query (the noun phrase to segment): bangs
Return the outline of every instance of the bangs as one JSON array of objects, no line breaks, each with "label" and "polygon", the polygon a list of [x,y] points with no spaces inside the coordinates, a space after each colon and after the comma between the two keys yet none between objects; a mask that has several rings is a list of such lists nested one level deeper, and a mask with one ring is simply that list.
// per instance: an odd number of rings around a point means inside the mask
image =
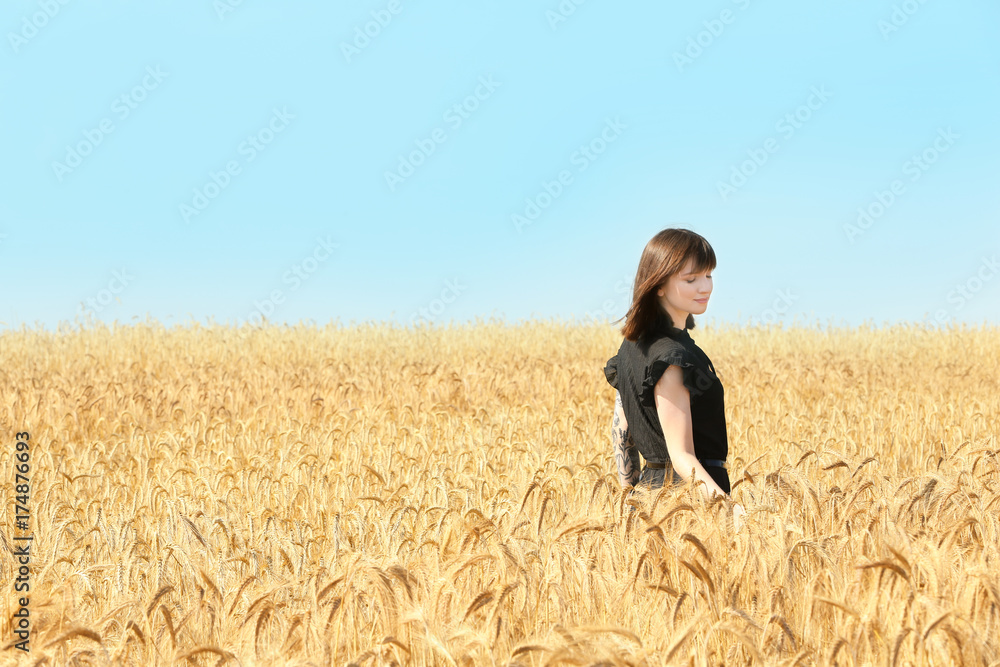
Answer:
[{"label": "bangs", "polygon": [[691,260],[693,264],[693,270],[696,272],[710,271],[716,268],[716,259],[714,251],[710,245],[702,239],[692,239],[692,244],[685,250],[682,266]]}]

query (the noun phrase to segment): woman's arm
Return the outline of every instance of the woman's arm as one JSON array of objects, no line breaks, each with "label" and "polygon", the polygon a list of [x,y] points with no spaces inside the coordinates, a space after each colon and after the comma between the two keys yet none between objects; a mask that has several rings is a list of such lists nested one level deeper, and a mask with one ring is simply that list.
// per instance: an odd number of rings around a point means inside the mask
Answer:
[{"label": "woman's arm", "polygon": [[636,484],[640,477],[640,466],[639,455],[628,430],[628,424],[624,412],[620,394],[617,390],[612,429],[612,444],[620,481],[624,488],[630,488]]},{"label": "woman's arm", "polygon": [[717,494],[726,495],[697,459],[695,455],[689,391],[683,384],[682,371],[679,366],[669,365],[654,387],[654,399],[659,420],[665,439],[669,456],[674,470],[685,479],[690,479],[692,469],[696,479],[705,482],[705,492],[709,498]]}]

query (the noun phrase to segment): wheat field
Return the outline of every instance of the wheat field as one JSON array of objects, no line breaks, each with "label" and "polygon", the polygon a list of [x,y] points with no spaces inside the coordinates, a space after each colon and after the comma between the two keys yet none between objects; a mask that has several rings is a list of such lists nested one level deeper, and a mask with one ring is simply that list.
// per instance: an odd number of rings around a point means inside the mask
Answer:
[{"label": "wheat field", "polygon": [[[987,327],[934,330],[911,326],[848,329],[696,328],[691,334],[711,358],[725,386],[733,496],[747,509],[746,526],[734,534],[724,500],[708,504],[690,484],[626,498],[613,469],[610,432],[614,395],[601,370],[622,339],[613,326],[544,320],[507,325],[479,320],[475,324],[418,330],[371,324],[347,327],[164,327],[154,322],[51,332],[21,328],[0,333],[0,423],[3,427],[3,550],[13,554],[15,432],[30,432],[31,652],[16,649],[12,617],[19,597],[9,584],[2,599],[4,665],[891,665],[1000,665],[1000,329]],[[18,567],[11,556],[2,560],[3,582],[13,582]]]}]

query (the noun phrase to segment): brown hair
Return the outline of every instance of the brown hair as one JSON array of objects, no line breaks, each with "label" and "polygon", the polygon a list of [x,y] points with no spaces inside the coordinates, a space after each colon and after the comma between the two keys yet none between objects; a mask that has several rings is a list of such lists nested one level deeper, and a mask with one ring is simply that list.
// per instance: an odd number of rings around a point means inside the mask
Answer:
[{"label": "brown hair", "polygon": [[[647,243],[640,258],[634,282],[632,303],[625,317],[627,323],[619,330],[626,339],[634,341],[660,330],[666,331],[668,326],[675,326],[670,316],[660,304],[655,291],[674,275],[682,270],[689,259],[694,259],[694,272],[713,270],[717,265],[714,251],[706,239],[696,233],[686,229],[670,228],[659,232]],[[693,315],[689,313],[683,328],[692,329],[695,325]]]}]

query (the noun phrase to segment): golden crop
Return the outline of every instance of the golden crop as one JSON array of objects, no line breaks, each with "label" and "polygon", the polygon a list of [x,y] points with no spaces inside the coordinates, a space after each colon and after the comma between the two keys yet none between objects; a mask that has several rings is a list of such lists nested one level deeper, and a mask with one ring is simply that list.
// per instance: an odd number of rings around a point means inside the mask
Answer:
[{"label": "golden crop", "polygon": [[724,500],[708,505],[690,485],[626,502],[611,459],[610,428],[614,395],[601,370],[622,339],[612,327],[546,322],[507,326],[479,321],[459,328],[407,330],[388,326],[257,328],[135,326],[47,332],[23,329],[0,334],[0,404],[3,550],[10,554],[14,529],[14,433],[31,434],[31,654],[13,649],[14,559],[3,558],[3,660],[9,664],[250,665],[888,665],[999,664],[1000,652],[1000,329],[985,328],[936,331],[904,326],[832,331],[697,327],[691,334],[711,358],[725,385],[734,497],[747,508],[747,524],[733,535]]}]

